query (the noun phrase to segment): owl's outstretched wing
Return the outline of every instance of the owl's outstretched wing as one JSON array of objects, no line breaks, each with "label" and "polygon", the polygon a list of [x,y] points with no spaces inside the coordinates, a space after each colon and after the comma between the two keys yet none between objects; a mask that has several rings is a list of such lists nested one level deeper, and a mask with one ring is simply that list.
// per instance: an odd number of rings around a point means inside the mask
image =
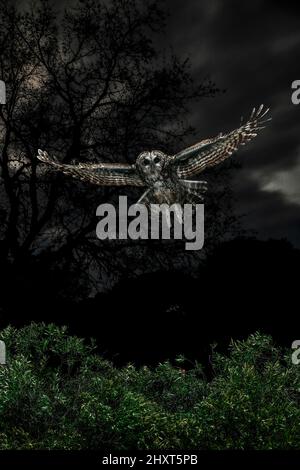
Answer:
[{"label": "owl's outstretched wing", "polygon": [[177,173],[180,178],[184,178],[192,176],[202,172],[207,168],[217,165],[233,154],[237,150],[240,145],[244,145],[255,137],[260,129],[264,129],[263,125],[271,119],[264,119],[269,110],[262,105],[257,110],[254,108],[247,122],[231,132],[223,135],[221,134],[215,138],[202,141],[192,146],[187,148],[171,157],[171,164],[176,166]]},{"label": "owl's outstretched wing", "polygon": [[89,183],[102,186],[124,186],[128,185],[135,186],[144,186],[143,182],[137,173],[134,165],[124,164],[103,163],[95,164],[78,164],[74,165],[70,164],[64,164],[59,162],[55,159],[50,157],[47,152],[38,149],[38,159],[44,163],[49,164],[57,170],[62,172],[65,174]]}]

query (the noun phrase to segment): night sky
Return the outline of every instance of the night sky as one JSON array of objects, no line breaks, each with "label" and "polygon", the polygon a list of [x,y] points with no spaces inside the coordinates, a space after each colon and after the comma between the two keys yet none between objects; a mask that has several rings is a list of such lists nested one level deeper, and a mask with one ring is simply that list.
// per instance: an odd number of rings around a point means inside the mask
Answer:
[{"label": "night sky", "polygon": [[[244,214],[243,221],[244,228],[256,230],[258,238],[288,238],[295,246],[300,246],[300,105],[296,106],[291,103],[291,83],[300,77],[300,7],[287,7],[285,2],[255,0],[250,2],[231,0],[168,0],[169,17],[165,36],[166,44],[170,43],[180,58],[189,57],[193,78],[197,84],[208,74],[218,87],[227,91],[215,98],[203,100],[190,108],[189,122],[196,128],[196,137],[200,139],[214,136],[220,132],[230,131],[239,125],[241,116],[247,117],[253,107],[263,103],[271,108],[272,120],[260,135],[236,154],[235,159],[242,163],[242,168],[234,172],[234,195],[236,199],[236,209],[239,214]],[[186,143],[195,143],[192,136]]]},{"label": "night sky", "polygon": [[[163,38],[166,48],[171,46],[175,54],[182,59],[189,58],[192,75],[196,84],[201,82],[208,75],[220,89],[227,90],[214,98],[207,98],[190,106],[186,121],[196,129],[195,137],[187,139],[187,146],[198,140],[214,136],[221,132],[227,132],[239,126],[241,115],[245,118],[250,115],[252,108],[262,103],[271,108],[272,122],[253,141],[240,149],[234,158],[241,164],[241,169],[233,172],[234,195],[236,212],[242,216],[243,228],[254,230],[258,238],[288,238],[295,246],[300,247],[300,105],[293,105],[291,99],[291,83],[300,78],[300,4],[275,0],[253,0],[247,3],[236,0],[164,0],[169,13]],[[72,5],[72,0],[52,0],[56,8]]]}]

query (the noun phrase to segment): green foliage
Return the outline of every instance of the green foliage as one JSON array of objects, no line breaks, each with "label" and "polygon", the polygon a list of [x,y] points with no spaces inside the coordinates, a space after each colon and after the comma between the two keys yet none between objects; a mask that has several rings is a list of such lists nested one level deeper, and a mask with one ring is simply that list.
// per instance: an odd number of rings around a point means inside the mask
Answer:
[{"label": "green foliage", "polygon": [[300,368],[292,364],[290,352],[285,353],[274,346],[270,337],[257,333],[245,340],[232,343],[228,356],[215,353],[213,359],[214,379],[208,382],[200,365],[196,363],[190,370],[183,370],[184,358],[179,357],[175,366],[167,362],[152,369],[146,366],[138,369],[131,365],[119,369],[96,354],[94,344],[68,335],[65,327],[41,324],[32,324],[19,330],[9,327],[1,332],[0,339],[5,341],[7,349],[7,366],[0,366],[0,449],[97,449],[105,447],[113,449],[300,449]]}]

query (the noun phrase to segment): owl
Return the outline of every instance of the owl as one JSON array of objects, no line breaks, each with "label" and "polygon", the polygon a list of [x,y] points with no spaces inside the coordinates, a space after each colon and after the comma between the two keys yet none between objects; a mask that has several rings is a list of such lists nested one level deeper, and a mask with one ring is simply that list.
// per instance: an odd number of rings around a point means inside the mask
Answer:
[{"label": "owl", "polygon": [[203,196],[207,189],[207,182],[203,180],[196,180],[190,179],[225,160],[235,152],[240,145],[244,145],[257,135],[258,131],[264,128],[263,124],[271,120],[266,117],[269,110],[262,105],[257,110],[254,108],[248,120],[238,128],[226,134],[220,134],[214,138],[203,140],[173,155],[168,155],[159,150],[144,151],[139,154],[134,164],[105,163],[89,164],[81,164],[74,165],[61,163],[54,158],[50,158],[46,151],[38,150],[38,157],[42,162],[50,165],[57,170],[85,182],[100,186],[132,186],[144,188],[144,191],[138,202],[148,205],[152,203],[161,204],[178,204],[203,202]]}]

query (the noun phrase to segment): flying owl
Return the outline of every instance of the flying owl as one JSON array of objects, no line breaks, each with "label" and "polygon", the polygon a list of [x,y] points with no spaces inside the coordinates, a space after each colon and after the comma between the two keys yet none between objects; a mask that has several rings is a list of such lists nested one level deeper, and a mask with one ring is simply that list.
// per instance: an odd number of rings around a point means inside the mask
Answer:
[{"label": "flying owl", "polygon": [[204,140],[173,155],[168,155],[158,150],[144,151],[138,155],[135,164],[102,163],[92,164],[64,164],[49,156],[46,151],[38,150],[38,159],[52,166],[57,170],[86,182],[101,186],[129,186],[144,187],[145,191],[138,202],[146,204],[155,203],[180,204],[198,201],[203,201],[203,195],[207,189],[206,181],[188,179],[201,173],[208,168],[215,166],[229,157],[237,150],[239,145],[244,145],[256,136],[258,132],[269,119],[264,119],[269,110],[262,105],[257,110],[254,108],[249,119],[238,128],[226,134],[220,134],[214,138]]}]

